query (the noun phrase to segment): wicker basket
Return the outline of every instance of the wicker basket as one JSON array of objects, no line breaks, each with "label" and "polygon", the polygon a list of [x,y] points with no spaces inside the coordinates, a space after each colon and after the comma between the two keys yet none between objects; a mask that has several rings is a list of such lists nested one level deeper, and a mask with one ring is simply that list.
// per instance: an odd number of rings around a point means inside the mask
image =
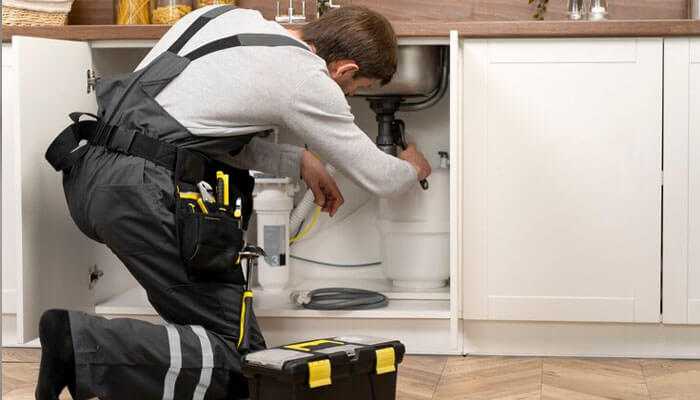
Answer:
[{"label": "wicker basket", "polygon": [[36,11],[17,8],[2,5],[2,25],[7,26],[53,26],[66,25],[68,14],[61,12],[50,12]]}]

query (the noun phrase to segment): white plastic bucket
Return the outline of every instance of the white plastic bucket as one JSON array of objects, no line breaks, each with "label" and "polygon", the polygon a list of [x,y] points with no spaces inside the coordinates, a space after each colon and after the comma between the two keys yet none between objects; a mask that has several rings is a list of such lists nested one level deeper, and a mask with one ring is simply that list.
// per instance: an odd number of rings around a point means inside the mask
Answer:
[{"label": "white plastic bucket", "polygon": [[436,168],[428,179],[430,187],[425,192],[418,185],[403,196],[395,199],[381,199],[378,226],[381,233],[381,248],[385,275],[390,279],[396,287],[419,290],[440,288],[446,285],[449,275],[449,168]]},{"label": "white plastic bucket", "polygon": [[449,277],[449,221],[404,223],[387,221],[379,221],[379,228],[382,234],[382,244],[383,260],[386,276],[391,279],[395,287],[411,289],[433,289],[445,286]]}]

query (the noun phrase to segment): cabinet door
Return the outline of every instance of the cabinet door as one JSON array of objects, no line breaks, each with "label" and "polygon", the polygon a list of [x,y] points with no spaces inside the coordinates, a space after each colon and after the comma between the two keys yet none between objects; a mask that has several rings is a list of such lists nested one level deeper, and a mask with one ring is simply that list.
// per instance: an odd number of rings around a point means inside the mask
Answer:
[{"label": "cabinet door", "polygon": [[470,40],[464,42],[463,199],[464,203],[463,316],[467,319],[570,321],[659,322],[660,302],[662,80],[662,39],[643,39],[546,39]]},{"label": "cabinet door", "polygon": [[664,159],[663,278],[663,323],[690,324],[700,324],[700,51],[700,38],[674,38],[665,40],[664,60]]},{"label": "cabinet door", "polygon": [[63,192],[61,174],[53,170],[44,157],[45,151],[56,135],[70,123],[68,113],[75,111],[96,112],[94,93],[86,94],[86,70],[92,68],[91,53],[87,43],[22,37],[14,37],[12,46],[15,54],[16,86],[16,122],[12,142],[14,147],[3,153],[14,157],[12,164],[16,166],[12,179],[3,179],[3,205],[17,211],[21,217],[14,226],[4,226],[3,237],[12,236],[22,238],[16,250],[18,263],[18,343],[24,343],[37,337],[39,317],[45,309],[63,308],[90,310],[93,305],[88,287],[88,271],[94,263],[96,246],[81,233],[70,218]]},{"label": "cabinet door", "polygon": [[[1,144],[2,148],[2,179],[0,183],[0,187],[10,184],[7,179],[11,174],[6,173],[12,170],[13,166],[9,164],[8,150],[15,147],[8,139],[12,139],[14,126],[15,106],[14,96],[16,92],[14,83],[15,78],[14,59],[11,45],[3,42],[2,49],[2,138]],[[16,314],[17,267],[16,261],[13,257],[17,243],[17,236],[2,235],[2,314]],[[2,198],[2,220],[3,232],[8,232],[4,227],[19,223],[9,221],[19,213],[15,210],[10,211],[8,202]]]}]

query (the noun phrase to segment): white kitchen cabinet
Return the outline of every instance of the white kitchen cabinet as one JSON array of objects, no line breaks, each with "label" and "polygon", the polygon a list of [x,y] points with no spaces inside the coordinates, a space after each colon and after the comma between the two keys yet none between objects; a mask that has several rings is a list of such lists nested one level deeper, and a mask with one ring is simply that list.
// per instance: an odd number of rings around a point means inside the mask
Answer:
[{"label": "white kitchen cabinet", "polygon": [[674,324],[700,324],[700,38],[673,38],[665,40],[664,55],[664,141],[663,266],[663,322]]},{"label": "white kitchen cabinet", "polygon": [[542,321],[660,322],[662,97],[663,40],[659,38],[615,39],[506,39],[462,41],[462,132],[460,148],[462,155],[462,267],[463,318],[468,319]]},{"label": "white kitchen cabinet", "polygon": [[[64,308],[85,310],[109,317],[121,316],[160,321],[141,288],[104,246],[89,240],[78,230],[68,214],[59,173],[54,171],[44,159],[44,153],[49,143],[69,122],[67,113],[78,110],[94,112],[96,108],[94,94],[86,94],[86,69],[96,69],[99,75],[107,76],[131,70],[154,43],[123,41],[93,43],[14,37],[12,44],[4,46],[14,55],[13,66],[19,66],[13,74],[19,84],[7,95],[14,100],[12,108],[5,103],[2,108],[16,116],[14,130],[3,131],[3,181],[11,184],[3,185],[3,237],[12,237],[14,242],[4,242],[3,265],[12,265],[17,276],[14,286],[18,305],[16,310],[4,310],[17,318],[16,336],[3,345],[25,345],[37,337],[38,318],[47,308]],[[454,295],[459,285],[429,293],[395,291],[384,279],[368,281],[355,278],[341,283],[385,291],[391,299],[391,307],[363,312],[320,312],[298,309],[289,302],[288,296],[275,296],[260,292],[256,292],[256,312],[270,344],[281,344],[297,339],[354,332],[399,338],[407,344],[411,353],[438,353],[459,354],[461,350],[458,307],[461,299]],[[430,126],[430,136],[419,138],[438,150],[449,150],[450,122],[450,103],[445,99],[431,110],[429,119],[416,112],[406,118],[409,127]],[[104,274],[93,291],[88,289],[88,270],[97,264]],[[377,127],[372,114],[363,99],[356,109],[372,130]],[[421,41],[425,45],[447,45],[447,39]],[[327,281],[308,282],[309,288],[330,285]],[[459,270],[453,262],[452,272]],[[435,117],[440,123],[431,123]]]},{"label": "white kitchen cabinet", "polygon": [[[3,345],[20,345],[36,339],[38,318],[45,309],[59,307],[92,311],[97,303],[137,285],[118,260],[106,247],[86,239],[69,217],[61,184],[61,174],[53,170],[44,158],[44,152],[53,138],[70,123],[67,113],[78,110],[92,112],[96,111],[95,96],[86,92],[86,72],[88,68],[109,75],[130,70],[139,62],[147,50],[142,48],[96,49],[88,43],[20,37],[13,37],[13,43],[3,43],[3,65],[2,198],[3,259],[2,306]],[[89,270],[95,265],[106,274],[106,281],[89,290]]]},{"label": "white kitchen cabinet", "polygon": [[[9,171],[13,167],[8,163],[9,159],[6,152],[13,148],[11,144],[6,141],[5,138],[11,138],[14,124],[14,118],[15,112],[14,107],[15,103],[11,101],[15,93],[14,82],[15,77],[14,64],[14,58],[12,55],[12,47],[8,44],[3,44],[2,49],[2,128],[3,135],[2,146],[2,171]],[[17,283],[16,268],[11,268],[7,262],[10,259],[3,259],[2,267],[2,314],[14,314],[16,311],[16,303]],[[2,245],[2,254],[8,254],[9,250],[13,248],[13,236],[3,236]],[[3,214],[2,219],[3,229],[7,221],[8,215]],[[4,180],[0,181],[0,187],[2,187],[2,183],[8,184],[7,177],[3,176]],[[3,199],[3,206],[7,205]]]},{"label": "white kitchen cabinet", "polygon": [[[410,353],[539,354],[693,356],[693,328],[622,324],[568,324],[559,322],[659,322],[661,301],[662,117],[664,113],[663,323],[700,323],[700,225],[699,180],[700,140],[696,140],[700,120],[698,115],[700,45],[693,39],[621,39],[525,39],[463,40],[453,31],[449,41],[451,53],[450,96],[429,111],[402,115],[423,149],[450,146],[451,164],[450,287],[438,293],[392,293],[392,308],[362,312],[317,312],[295,309],[284,299],[256,292],[256,312],[271,344],[350,332],[396,337],[408,344]],[[93,68],[105,75],[129,71],[154,43],[122,41],[88,43],[14,37],[12,45],[3,45],[3,108],[2,169],[3,281],[3,313],[17,313],[16,345],[36,338],[38,318],[46,308],[61,307],[91,311],[110,317],[123,316],[159,321],[141,289],[105,247],[84,238],[68,215],[59,174],[42,158],[50,140],[69,123],[67,114],[74,110],[95,111],[94,95],[85,93],[85,69]],[[376,123],[364,101],[352,100],[358,123],[369,131]],[[96,264],[106,273],[93,291],[88,290],[88,269]],[[447,40],[413,40],[425,45],[447,45]],[[634,339],[618,354],[619,338]],[[586,335],[594,335],[596,345],[591,347]],[[655,342],[678,345],[662,347]],[[519,321],[561,321],[536,323]]]},{"label": "white kitchen cabinet", "polygon": [[[2,252],[3,258],[1,267],[2,271],[2,343],[14,341],[16,336],[17,284],[17,277],[16,268],[10,267],[5,256],[12,247],[12,243],[15,238],[4,234],[8,216],[3,210],[1,221],[3,229],[2,241]],[[2,48],[2,131],[3,138],[1,147],[2,153],[2,171],[9,171],[10,167],[6,153],[11,148],[4,138],[10,136],[14,123],[15,112],[12,100],[15,92],[14,85],[15,71],[11,45],[3,43]],[[2,191],[2,206],[6,207],[5,191]],[[7,180],[4,175],[0,183],[0,187],[7,185]]]},{"label": "white kitchen cabinet", "polygon": [[89,270],[95,263],[95,245],[82,235],[69,217],[61,184],[61,176],[44,160],[44,154],[51,140],[70,123],[67,114],[76,110],[96,112],[94,94],[86,94],[86,70],[92,68],[90,49],[86,43],[19,37],[15,37],[7,53],[11,58],[12,67],[8,71],[10,86],[2,109],[12,116],[10,129],[3,129],[2,209],[3,247],[3,268],[11,268],[8,278],[15,280],[6,286],[15,292],[16,310],[16,343],[24,343],[37,337],[39,317],[44,310],[51,308],[67,308],[81,310],[91,310],[93,303],[87,283]]}]

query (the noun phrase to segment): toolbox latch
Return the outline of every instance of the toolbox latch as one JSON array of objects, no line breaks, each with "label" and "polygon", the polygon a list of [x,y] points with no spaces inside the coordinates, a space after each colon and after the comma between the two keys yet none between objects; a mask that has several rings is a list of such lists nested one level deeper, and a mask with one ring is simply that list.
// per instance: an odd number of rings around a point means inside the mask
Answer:
[{"label": "toolbox latch", "polygon": [[376,374],[379,375],[396,371],[395,360],[395,351],[393,347],[386,348],[375,350],[376,356]]},{"label": "toolbox latch", "polygon": [[325,359],[325,360],[314,361],[308,363],[309,373],[309,386],[311,389],[332,384],[331,383],[331,367],[330,360]]}]

